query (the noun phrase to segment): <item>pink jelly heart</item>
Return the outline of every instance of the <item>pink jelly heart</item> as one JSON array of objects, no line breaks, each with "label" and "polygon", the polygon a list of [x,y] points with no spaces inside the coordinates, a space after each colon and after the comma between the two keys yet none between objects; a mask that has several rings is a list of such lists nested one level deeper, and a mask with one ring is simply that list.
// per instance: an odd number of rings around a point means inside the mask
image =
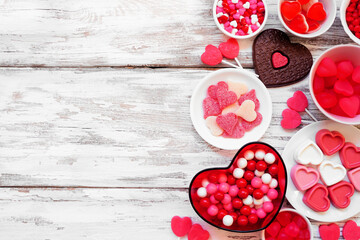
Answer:
[{"label": "pink jelly heart", "polygon": [[353,196],[354,192],[354,186],[348,182],[344,181],[342,181],[338,183],[329,187],[328,188],[330,200],[331,200],[333,205],[338,208],[345,208],[349,206],[351,201],[351,196]]},{"label": "pink jelly heart", "polygon": [[279,52],[275,52],[274,54],[273,52],[272,58],[272,62],[273,68],[278,69],[283,67],[287,65],[289,61],[288,58],[281,53]]},{"label": "pink jelly heart", "polygon": [[340,99],[339,101],[339,105],[342,110],[350,117],[352,118],[356,116],[360,105],[359,98],[356,96],[353,96],[349,97],[345,97]]},{"label": "pink jelly heart", "polygon": [[204,116],[205,120],[208,116],[216,116],[220,114],[221,114],[221,110],[218,102],[214,99],[210,97],[208,97],[203,100],[203,106]]},{"label": "pink jelly heart", "polygon": [[277,219],[281,226],[285,227],[286,226],[291,223],[292,219],[292,214],[290,212],[284,211],[279,213],[276,219]]},{"label": "pink jelly heart", "polygon": [[332,92],[328,91],[326,92],[322,92],[315,95],[317,100],[321,107],[325,108],[326,109],[334,107],[338,102],[336,94]]},{"label": "pink jelly heart", "polygon": [[345,144],[345,140],[344,136],[340,133],[336,131],[330,131],[327,129],[323,129],[319,131],[318,131],[315,138],[316,139],[316,143],[320,148],[323,152],[324,154],[329,156],[334,154],[340,150],[344,145]]},{"label": "pink jelly heart", "polygon": [[242,125],[244,129],[246,132],[250,131],[255,127],[261,124],[263,118],[260,112],[257,112],[257,116],[255,120],[251,122],[248,122],[244,120],[242,121]]},{"label": "pink jelly heart", "polygon": [[317,2],[312,5],[307,12],[307,17],[313,20],[318,21],[322,21],[326,19],[326,11],[325,11],[322,3],[321,2]]},{"label": "pink jelly heart", "polygon": [[299,235],[300,229],[294,222],[292,222],[286,226],[284,231],[285,231],[286,234],[291,237],[295,238]]},{"label": "pink jelly heart", "polygon": [[301,190],[299,191],[304,191],[314,186],[319,180],[320,176],[318,172],[313,168],[309,167],[309,168],[302,165],[295,165],[291,170],[291,178],[293,182],[297,189]]},{"label": "pink jelly heart", "polygon": [[224,42],[220,43],[219,48],[219,49],[223,56],[229,59],[233,59],[238,56],[239,52],[239,45],[237,40],[233,38],[231,38],[226,41],[228,42]]},{"label": "pink jelly heart", "polygon": [[217,98],[219,103],[220,108],[223,109],[232,104],[236,102],[237,101],[237,97],[235,93],[231,91],[226,90],[222,88],[218,88],[217,92],[216,93]]},{"label": "pink jelly heart", "polygon": [[299,2],[295,1],[285,1],[281,4],[281,8],[280,10],[282,15],[286,20],[290,21],[296,17],[301,11],[301,6]]},{"label": "pink jelly heart", "polygon": [[190,230],[192,226],[192,220],[188,217],[184,217],[182,218],[178,216],[174,216],[171,221],[171,228],[173,232],[176,236],[181,237],[185,236]]},{"label": "pink jelly heart", "polygon": [[266,229],[265,232],[270,235],[270,236],[275,237],[277,236],[281,229],[281,226],[279,222],[275,221],[269,225]]},{"label": "pink jelly heart", "polygon": [[232,134],[228,134],[225,130],[222,135],[222,136],[226,138],[242,138],[244,136],[245,132],[245,130],[241,123],[238,120],[238,122],[235,127],[234,126],[233,132]]},{"label": "pink jelly heart", "polygon": [[325,87],[325,82],[324,78],[320,77],[316,75],[315,76],[313,82],[313,90],[315,94],[319,93],[323,91],[324,91]]},{"label": "pink jelly heart", "polygon": [[352,62],[349,60],[344,60],[346,61],[342,61],[337,64],[337,77],[340,79],[345,79],[350,76],[352,75],[354,68]]},{"label": "pink jelly heart", "polygon": [[205,230],[198,224],[194,224],[190,230],[188,236],[188,240],[208,240],[210,236],[209,232]]},{"label": "pink jelly heart", "polygon": [[293,221],[300,229],[306,229],[308,228],[308,224],[307,223],[303,217],[299,215],[295,215],[297,216],[294,216]]},{"label": "pink jelly heart", "polygon": [[340,151],[340,158],[342,163],[345,168],[350,169],[358,167],[360,167],[360,148],[355,146],[353,143],[347,142]]},{"label": "pink jelly heart", "polygon": [[290,29],[298,33],[304,34],[302,33],[307,33],[309,29],[309,26],[304,15],[300,13],[301,14],[296,15],[296,17],[292,20],[291,21],[289,25]]},{"label": "pink jelly heart", "polygon": [[337,67],[335,63],[331,58],[327,57],[325,57],[320,63],[316,71],[316,74],[321,77],[327,77],[336,76],[337,74]]},{"label": "pink jelly heart", "polygon": [[323,212],[327,211],[330,207],[330,201],[328,197],[328,192],[327,188],[323,185],[319,183],[318,183],[310,189],[306,191],[306,192],[303,197],[303,202],[310,208],[315,211],[319,212]]},{"label": "pink jelly heart", "polygon": [[334,85],[334,91],[339,94],[346,96],[350,96],[354,94],[354,90],[352,84],[348,81],[344,79],[340,79],[336,81]]},{"label": "pink jelly heart", "polygon": [[232,135],[235,127],[237,125],[238,121],[238,117],[233,113],[228,113],[224,115],[219,115],[216,120],[216,122],[227,134]]},{"label": "pink jelly heart", "polygon": [[290,109],[286,109],[282,112],[282,116],[283,118],[281,122],[281,126],[285,129],[294,129],[298,127],[301,123],[301,117],[298,112],[295,111]]},{"label": "pink jelly heart", "polygon": [[334,85],[337,80],[337,77],[335,76],[331,76],[333,77],[326,77],[324,78],[325,88],[333,88]]},{"label": "pink jelly heart", "polygon": [[356,222],[350,220],[346,222],[343,228],[343,237],[347,240],[359,240],[360,238],[360,227],[358,226],[357,226]]},{"label": "pink jelly heart", "polygon": [[320,225],[319,230],[320,236],[322,240],[338,240],[340,236],[340,228],[337,224],[333,223],[329,225]]},{"label": "pink jelly heart", "polygon": [[304,109],[308,107],[308,100],[305,94],[301,91],[296,91],[295,93],[294,91],[293,97],[292,97],[287,100],[287,104],[289,108],[298,112],[302,112],[306,110]]},{"label": "pink jelly heart", "polygon": [[352,80],[357,83],[360,83],[360,66],[357,66],[354,70],[352,74]]},{"label": "pink jelly heart", "polygon": [[257,97],[256,96],[256,91],[253,89],[241,96],[240,97],[238,101],[239,105],[240,105],[246,100],[252,100],[255,104],[255,110],[258,111],[260,106],[260,103]]},{"label": "pink jelly heart", "polygon": [[347,172],[348,177],[351,182],[356,190],[359,191],[360,191],[360,167],[353,169]]},{"label": "pink jelly heart", "polygon": [[228,84],[226,82],[222,81],[221,81],[216,84],[218,85],[211,85],[209,86],[207,91],[208,95],[209,96],[214,99],[217,100],[217,98],[216,93],[218,89],[221,89],[228,90]]},{"label": "pink jelly heart", "polygon": [[216,47],[212,45],[207,45],[205,49],[205,51],[201,56],[201,61],[205,64],[212,66],[214,66],[222,62],[222,55],[219,49]]}]

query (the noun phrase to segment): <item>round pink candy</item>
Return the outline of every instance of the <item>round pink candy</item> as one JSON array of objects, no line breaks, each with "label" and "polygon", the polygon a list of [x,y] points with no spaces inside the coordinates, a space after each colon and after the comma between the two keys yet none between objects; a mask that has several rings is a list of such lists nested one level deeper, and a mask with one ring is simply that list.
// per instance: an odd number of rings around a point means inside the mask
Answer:
[{"label": "round pink candy", "polygon": [[263,202],[263,207],[264,211],[268,213],[272,211],[273,211],[274,207],[272,203],[273,202],[265,202],[264,204]]},{"label": "round pink candy", "polygon": [[228,192],[230,187],[228,183],[224,182],[222,183],[220,183],[219,186],[219,191],[224,192],[222,193],[227,193]]},{"label": "round pink candy", "polygon": [[211,203],[215,204],[219,203],[219,201],[215,199],[214,195],[211,195],[210,198]]},{"label": "round pink candy", "polygon": [[217,185],[213,183],[209,183],[206,187],[207,193],[211,195],[212,194],[213,194],[217,191],[218,187]]},{"label": "round pink candy", "polygon": [[222,201],[220,201],[224,204],[228,204],[231,203],[232,198],[231,197],[229,194],[224,194],[224,197]]},{"label": "round pink candy", "polygon": [[233,197],[237,196],[237,195],[239,191],[239,187],[238,189],[237,185],[233,185],[229,187],[229,192],[228,192],[231,197]]},{"label": "round pink candy", "polygon": [[218,182],[221,183],[226,183],[227,181],[227,177],[225,173],[220,173],[222,174],[219,174],[218,178]]},{"label": "round pink candy", "polygon": [[267,197],[272,200],[277,198],[278,197],[278,193],[277,190],[273,189],[269,189],[268,194],[267,192]]},{"label": "round pink candy", "polygon": [[214,205],[211,205],[208,209],[207,211],[210,216],[214,216],[217,215],[218,211],[218,207]]},{"label": "round pink candy", "polygon": [[229,204],[225,204],[223,205],[225,210],[230,211],[233,209],[232,203],[227,203]]},{"label": "round pink candy", "polygon": [[266,213],[263,208],[260,208],[256,210],[256,212],[257,216],[261,219],[265,218],[266,214]]},{"label": "round pink candy", "polygon": [[262,180],[260,178],[256,177],[254,177],[251,181],[251,185],[255,188],[260,188],[262,185]]},{"label": "round pink candy", "polygon": [[264,3],[262,2],[258,2],[257,5],[259,7],[264,7]]},{"label": "round pink candy", "polygon": [[268,192],[269,188],[270,187],[266,184],[262,184],[260,188],[261,191],[265,194]]},{"label": "round pink candy", "polygon": [[251,208],[251,214],[256,214],[256,209],[255,208]]}]

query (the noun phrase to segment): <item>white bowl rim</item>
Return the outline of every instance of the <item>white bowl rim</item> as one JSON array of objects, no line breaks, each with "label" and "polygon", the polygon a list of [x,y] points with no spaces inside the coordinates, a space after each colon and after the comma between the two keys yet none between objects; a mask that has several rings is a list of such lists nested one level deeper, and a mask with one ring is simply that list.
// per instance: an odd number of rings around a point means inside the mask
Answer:
[{"label": "white bowl rim", "polygon": [[350,2],[350,0],[343,0],[340,7],[340,19],[344,30],[350,38],[351,39],[356,43],[360,45],[360,39],[355,36],[350,30],[347,24],[346,19],[346,10]]}]

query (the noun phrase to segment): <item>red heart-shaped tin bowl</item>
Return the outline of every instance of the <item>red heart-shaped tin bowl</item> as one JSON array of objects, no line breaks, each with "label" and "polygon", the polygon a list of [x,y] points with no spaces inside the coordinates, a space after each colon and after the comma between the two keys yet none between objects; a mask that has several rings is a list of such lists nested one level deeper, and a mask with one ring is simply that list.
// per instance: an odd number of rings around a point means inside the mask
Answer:
[{"label": "red heart-shaped tin bowl", "polygon": [[[190,184],[189,191],[189,196],[191,204],[196,213],[206,222],[213,226],[226,231],[242,233],[260,231],[266,228],[276,217],[280,210],[285,198],[287,183],[287,175],[285,166],[280,154],[270,145],[262,142],[250,142],[242,147],[236,154],[228,167],[220,168],[210,168],[202,170],[194,176]],[[241,189],[247,189],[252,203],[249,201],[249,197],[240,194]],[[261,161],[262,169],[266,165],[266,170],[258,170],[257,163]],[[275,158],[265,158],[267,153],[271,153]],[[264,207],[267,202],[272,203],[272,208]],[[256,190],[263,192],[263,195],[255,195]],[[258,185],[252,184],[254,178],[256,178]],[[277,191],[276,195],[270,194],[270,191]],[[272,184],[272,179],[276,179],[276,184]],[[271,183],[267,184],[268,180],[271,175]],[[259,188],[259,178],[262,186]],[[237,204],[234,204],[234,199],[237,199]],[[244,212],[241,208],[247,206]],[[258,214],[258,211],[263,211],[263,214]],[[246,172],[253,172],[253,174],[249,173],[246,176]],[[238,204],[240,199],[243,204]],[[267,177],[261,177],[267,173]],[[263,184],[269,186],[263,188]],[[213,211],[215,207],[219,211]],[[224,194],[223,199],[220,191]],[[257,155],[262,150],[264,152]],[[233,188],[234,191],[227,190]],[[248,217],[255,214],[257,216]],[[257,186],[252,188],[251,192],[251,186]],[[245,158],[244,152],[247,154]],[[246,159],[246,167],[244,164]],[[238,187],[238,192],[235,191]],[[228,195],[226,200],[225,195]],[[231,197],[231,202],[228,198]],[[224,216],[227,216],[226,221]],[[255,153],[249,155],[251,152]],[[209,184],[212,184],[210,188]],[[247,220],[244,220],[245,216]],[[239,221],[240,217],[242,221]]]}]

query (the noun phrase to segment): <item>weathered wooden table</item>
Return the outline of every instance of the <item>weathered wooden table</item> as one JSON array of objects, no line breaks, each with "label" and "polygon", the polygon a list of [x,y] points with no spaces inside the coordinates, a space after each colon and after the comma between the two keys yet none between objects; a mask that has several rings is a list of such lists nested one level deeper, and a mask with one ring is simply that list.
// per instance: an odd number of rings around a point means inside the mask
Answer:
[{"label": "weathered wooden table", "polygon": [[[217,230],[201,221],[190,206],[187,193],[188,184],[195,173],[206,167],[227,165],[236,151],[227,151],[214,148],[203,141],[193,128],[189,114],[189,103],[192,92],[198,81],[216,68],[208,68],[201,63],[200,56],[207,44],[217,44],[226,39],[215,26],[211,14],[212,0],[174,1],[126,1],[122,0],[88,1],[1,0],[0,5],[0,73],[0,239],[104,239],[142,240],[147,239],[177,239],[170,231],[170,220],[173,215],[190,216],[209,230],[213,239],[259,239],[260,233],[244,234],[233,234]],[[271,124],[262,141],[269,142],[281,152],[294,132],[285,132],[279,125],[281,112],[286,106],[285,101],[296,90],[303,90],[310,98],[306,80],[291,86],[271,89],[274,112]],[[352,42],[343,31],[338,17],[328,33],[314,39],[301,39],[292,37],[292,41],[304,43],[316,58],[323,51],[334,45]],[[242,41],[240,59],[245,68],[252,68],[251,41]],[[270,13],[266,28],[276,28],[284,30],[278,19],[275,0],[271,0],[269,8]],[[325,118],[311,101],[310,110],[319,120]],[[311,119],[303,114],[303,126],[311,123]],[[320,223],[314,221],[313,230],[318,240],[317,227]],[[360,218],[354,218],[359,224]]]}]

